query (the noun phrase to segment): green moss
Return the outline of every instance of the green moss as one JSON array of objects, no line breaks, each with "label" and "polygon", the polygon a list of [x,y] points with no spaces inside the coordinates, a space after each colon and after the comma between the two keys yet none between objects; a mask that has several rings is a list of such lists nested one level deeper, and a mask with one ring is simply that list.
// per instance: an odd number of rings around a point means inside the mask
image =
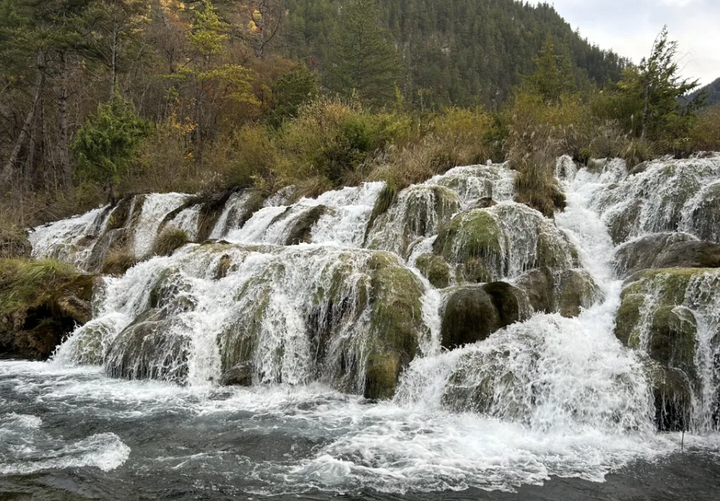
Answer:
[{"label": "green moss", "polygon": [[435,254],[442,255],[447,262],[458,263],[466,263],[473,259],[481,259],[485,264],[486,269],[495,270],[500,268],[500,261],[502,253],[502,241],[503,235],[495,216],[486,210],[482,209],[476,209],[460,214],[453,218],[449,224],[440,231],[433,248]]},{"label": "green moss", "polygon": [[657,309],[653,315],[650,340],[648,349],[650,355],[654,360],[671,367],[679,368],[689,375],[694,375],[695,340],[697,332],[697,322],[692,312],[683,306],[665,306]]},{"label": "green moss", "polygon": [[163,231],[156,239],[153,245],[152,254],[159,256],[168,256],[174,253],[178,249],[191,242],[185,231],[179,229],[171,228]]},{"label": "green moss", "polygon": [[368,398],[389,398],[393,394],[400,372],[416,356],[419,336],[423,335],[426,328],[422,321],[422,304],[421,300],[424,290],[422,284],[412,272],[400,265],[392,255],[384,253],[375,253],[368,264],[371,272],[369,301],[372,309],[371,320],[371,340],[367,348],[365,367],[366,373],[364,395]]},{"label": "green moss", "polygon": [[416,259],[416,266],[420,271],[430,282],[435,288],[445,288],[449,285],[450,279],[450,269],[448,265],[443,259],[442,257],[431,254],[423,254]]},{"label": "green moss", "polygon": [[639,328],[641,309],[645,301],[645,295],[629,293],[623,295],[622,302],[617,314],[615,332],[616,337],[626,346],[633,348],[638,348],[640,339]]}]

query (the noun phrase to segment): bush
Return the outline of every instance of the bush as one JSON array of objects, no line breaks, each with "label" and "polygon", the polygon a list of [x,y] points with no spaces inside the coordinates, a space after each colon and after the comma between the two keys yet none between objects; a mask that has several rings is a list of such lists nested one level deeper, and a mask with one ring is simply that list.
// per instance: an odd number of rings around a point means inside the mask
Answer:
[{"label": "bush", "polygon": [[186,232],[182,230],[174,228],[165,229],[156,239],[153,245],[152,252],[153,255],[162,256],[169,256],[177,250],[190,242],[190,240]]}]

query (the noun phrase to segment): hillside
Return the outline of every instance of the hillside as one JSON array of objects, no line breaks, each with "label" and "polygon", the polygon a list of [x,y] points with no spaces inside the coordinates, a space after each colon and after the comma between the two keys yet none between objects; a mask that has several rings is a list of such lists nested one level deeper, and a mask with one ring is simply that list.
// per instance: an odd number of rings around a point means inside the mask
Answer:
[{"label": "hillside", "polygon": [[[585,40],[548,4],[533,6],[510,0],[390,0],[378,3],[378,16],[401,53],[408,72],[405,79],[406,95],[419,106],[421,98],[435,104],[468,106],[477,104],[496,105],[503,103],[523,77],[534,70],[533,60],[549,33],[565,47],[574,67],[575,78],[579,87],[585,87],[591,82],[602,84],[610,80],[617,81],[627,61],[614,53],[602,50]],[[333,36],[344,1],[340,0],[288,0],[289,20],[287,30],[288,52],[291,57],[308,61],[322,73],[326,70],[333,48]]]},{"label": "hillside", "polygon": [[691,99],[703,92],[706,94],[707,98],[706,102],[707,106],[711,106],[720,103],[720,77],[718,79],[707,85],[703,87],[694,93],[690,97]]}]

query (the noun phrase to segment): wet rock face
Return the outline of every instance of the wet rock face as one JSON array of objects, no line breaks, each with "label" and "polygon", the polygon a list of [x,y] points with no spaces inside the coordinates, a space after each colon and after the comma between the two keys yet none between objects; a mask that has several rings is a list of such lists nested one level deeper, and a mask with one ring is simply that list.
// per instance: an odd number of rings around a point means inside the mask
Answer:
[{"label": "wet rock face", "polygon": [[525,302],[525,298],[521,290],[505,282],[496,282],[477,286],[462,286],[451,291],[443,312],[441,334],[442,346],[448,349],[452,349],[484,340],[494,332],[513,323],[524,320],[529,317],[529,310]]},{"label": "wet rock face", "polygon": [[711,410],[717,407],[719,395],[712,395],[715,381],[712,357],[720,347],[720,339],[711,334],[717,329],[717,313],[720,309],[720,303],[711,291],[716,289],[719,275],[716,270],[695,268],[677,268],[637,272],[626,285],[617,317],[615,333],[619,340],[628,347],[640,350],[647,356],[648,375],[655,402],[657,427],[661,430],[678,431],[708,424],[697,422],[698,409],[706,409],[704,418],[718,425],[717,414]]},{"label": "wet rock face", "polygon": [[602,292],[589,274],[582,270],[569,270],[554,272],[549,267],[543,267],[531,271],[518,278],[515,283],[527,296],[529,304],[536,313],[559,313],[565,317],[570,318],[579,316],[582,310],[590,307],[603,299]]},{"label": "wet rock face", "polygon": [[691,235],[684,233],[661,233],[646,236],[628,243],[619,248],[616,254],[616,272],[621,276],[627,277],[645,269],[678,268],[715,268],[720,267],[720,245],[712,242],[702,241]]}]

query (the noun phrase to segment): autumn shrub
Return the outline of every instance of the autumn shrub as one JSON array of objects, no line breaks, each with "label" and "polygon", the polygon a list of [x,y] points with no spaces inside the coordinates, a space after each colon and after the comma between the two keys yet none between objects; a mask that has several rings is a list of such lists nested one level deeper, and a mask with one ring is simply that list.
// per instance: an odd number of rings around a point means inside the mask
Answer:
[{"label": "autumn shrub", "polygon": [[690,132],[691,150],[698,151],[720,151],[720,103],[711,107],[699,114]]}]

